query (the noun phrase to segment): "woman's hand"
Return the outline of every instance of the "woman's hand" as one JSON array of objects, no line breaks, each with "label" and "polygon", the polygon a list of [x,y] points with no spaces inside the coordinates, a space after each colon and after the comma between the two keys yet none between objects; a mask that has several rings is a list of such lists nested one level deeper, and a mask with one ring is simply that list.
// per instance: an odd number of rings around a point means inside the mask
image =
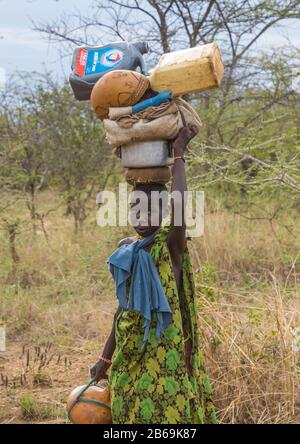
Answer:
[{"label": "woman's hand", "polygon": [[197,133],[197,129],[195,126],[191,125],[189,126],[183,127],[179,132],[176,138],[173,140],[172,145],[174,152],[174,156],[183,155],[184,151],[186,147],[190,141]]},{"label": "woman's hand", "polygon": [[95,378],[95,382],[99,382],[99,380],[104,379],[108,379],[108,374],[107,376],[106,372],[111,364],[109,364],[101,360],[99,360],[94,366],[90,368],[90,374],[91,378]]}]

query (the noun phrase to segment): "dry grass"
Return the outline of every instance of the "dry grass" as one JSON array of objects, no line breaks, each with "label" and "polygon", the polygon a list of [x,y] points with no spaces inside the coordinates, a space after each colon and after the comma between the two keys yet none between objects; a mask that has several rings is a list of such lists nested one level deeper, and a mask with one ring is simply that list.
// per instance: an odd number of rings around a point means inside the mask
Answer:
[{"label": "dry grass", "polygon": [[[199,304],[199,324],[203,332],[206,361],[214,386],[214,395],[220,421],[227,423],[258,423],[299,422],[300,392],[300,355],[293,346],[293,332],[300,324],[298,239],[297,226],[293,237],[283,226],[261,220],[253,221],[220,211],[207,216],[205,238],[191,242]],[[66,396],[71,388],[86,381],[89,365],[93,364],[109,332],[116,303],[112,281],[105,262],[108,255],[115,247],[118,239],[128,234],[126,230],[98,228],[92,219],[87,222],[83,235],[75,240],[72,231],[72,220],[62,216],[63,209],[49,214],[46,223],[49,243],[40,230],[35,241],[28,230],[18,237],[17,246],[21,262],[12,274],[7,241],[4,232],[0,234],[1,263],[0,268],[0,317],[5,321],[8,335],[8,351],[0,356],[0,422],[12,422],[65,421],[62,411]],[[52,193],[45,193],[40,205],[46,209],[55,204]],[[40,409],[43,413],[42,418],[35,415]],[[295,224],[291,218],[289,225]]]},{"label": "dry grass", "polygon": [[205,238],[193,248],[194,261],[199,272],[195,275],[199,294],[199,324],[204,334],[207,365],[214,382],[214,395],[219,413],[219,421],[227,423],[269,423],[300,422],[300,348],[296,352],[300,339],[293,335],[300,323],[299,276],[299,247],[294,238],[279,225],[272,226],[272,231],[268,222],[250,221],[227,214],[214,214],[207,217]]},{"label": "dry grass", "polygon": [[206,347],[207,364],[214,382],[215,391],[214,395],[219,412],[219,418],[221,422],[232,423],[265,423],[294,422],[299,412],[300,403],[299,381],[300,383],[299,352],[293,351],[292,342],[292,327],[299,324],[299,301],[288,301],[274,282],[274,288],[264,292],[252,293],[248,295],[244,294],[243,300],[239,301],[242,295],[227,291],[222,294],[217,302],[212,302],[207,299],[203,299],[200,304],[200,310],[199,321],[203,328]]}]

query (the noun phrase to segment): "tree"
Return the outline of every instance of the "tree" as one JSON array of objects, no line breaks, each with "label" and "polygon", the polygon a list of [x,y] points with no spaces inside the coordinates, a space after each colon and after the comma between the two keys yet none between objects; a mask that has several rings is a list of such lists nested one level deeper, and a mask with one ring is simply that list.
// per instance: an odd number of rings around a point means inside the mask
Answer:
[{"label": "tree", "polygon": [[110,39],[135,40],[148,40],[152,51],[152,64],[164,52],[208,43],[215,41],[220,45],[225,65],[225,74],[221,87],[217,90],[189,96],[204,122],[203,128],[191,151],[192,167],[192,176],[198,179],[197,185],[203,187],[225,184],[225,189],[236,188],[245,195],[249,189],[255,188],[258,193],[263,188],[276,192],[279,186],[298,195],[299,187],[298,167],[299,135],[299,114],[293,111],[299,108],[299,95],[291,87],[291,70],[299,57],[299,50],[292,47],[258,51],[258,46],[267,31],[290,19],[300,20],[300,0],[280,0],[262,1],[236,0],[232,1],[218,0],[167,0],[96,0],[89,16],[74,14],[53,23],[35,24],[34,28],[50,39],[60,41],[68,52],[76,44],[99,44]]},{"label": "tree", "polygon": [[73,216],[76,235],[81,229],[89,213],[94,206],[90,207],[90,200],[94,193],[105,186],[115,164],[115,159],[104,140],[105,136],[103,128],[86,103],[80,103],[73,98],[67,85],[60,87],[54,83],[51,88],[40,91],[38,98],[41,106],[40,117],[47,139],[45,146],[47,157],[47,165],[51,174],[60,186],[68,211]]},{"label": "tree", "polygon": [[[36,232],[37,214],[36,202],[37,194],[43,185],[47,171],[45,154],[42,148],[45,142],[45,132],[38,117],[39,108],[35,96],[36,90],[28,88],[22,89],[21,82],[18,86],[14,85],[8,90],[3,93],[1,99],[3,106],[0,116],[2,123],[0,133],[1,148],[0,149],[0,161],[1,167],[0,178],[0,182],[3,194],[2,197],[3,211],[14,205],[16,206],[19,202],[25,202],[30,215],[30,219],[34,235]],[[16,225],[15,221],[12,226]]]},{"label": "tree", "polygon": [[91,209],[90,200],[93,193],[104,187],[114,166],[115,159],[104,142],[104,131],[91,110],[84,104],[77,102],[70,93],[70,88],[66,85],[61,86],[52,81],[48,74],[30,79],[26,78],[24,84],[19,80],[14,88],[6,92],[2,102],[4,105],[0,117],[3,123],[0,132],[0,162],[1,166],[0,183],[9,203],[5,204],[2,197],[3,207],[11,206],[16,198],[24,201],[29,211],[34,233],[36,232],[36,224],[40,223],[45,235],[43,222],[45,217],[37,208],[37,195],[43,186],[51,184],[59,185],[65,202],[74,219],[75,233],[79,232]]}]

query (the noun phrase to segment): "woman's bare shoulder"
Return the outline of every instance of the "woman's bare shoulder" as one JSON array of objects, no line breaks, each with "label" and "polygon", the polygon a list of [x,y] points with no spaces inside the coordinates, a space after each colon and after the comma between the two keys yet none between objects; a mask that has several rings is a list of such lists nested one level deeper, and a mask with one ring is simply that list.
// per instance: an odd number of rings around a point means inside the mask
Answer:
[{"label": "woman's bare shoulder", "polygon": [[118,244],[118,248],[122,246],[123,245],[130,244],[136,240],[136,238],[134,237],[127,237],[121,240],[120,241]]}]

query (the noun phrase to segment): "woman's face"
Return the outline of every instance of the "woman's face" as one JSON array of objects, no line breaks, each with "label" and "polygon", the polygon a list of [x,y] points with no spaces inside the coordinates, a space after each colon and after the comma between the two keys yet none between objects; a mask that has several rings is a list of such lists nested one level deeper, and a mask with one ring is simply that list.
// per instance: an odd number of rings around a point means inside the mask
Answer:
[{"label": "woman's face", "polygon": [[161,201],[155,205],[151,205],[151,194],[147,195],[147,199],[141,199],[137,198],[135,202],[130,202],[130,220],[133,227],[138,234],[143,237],[147,237],[153,234],[159,227],[162,221],[162,205]]}]

